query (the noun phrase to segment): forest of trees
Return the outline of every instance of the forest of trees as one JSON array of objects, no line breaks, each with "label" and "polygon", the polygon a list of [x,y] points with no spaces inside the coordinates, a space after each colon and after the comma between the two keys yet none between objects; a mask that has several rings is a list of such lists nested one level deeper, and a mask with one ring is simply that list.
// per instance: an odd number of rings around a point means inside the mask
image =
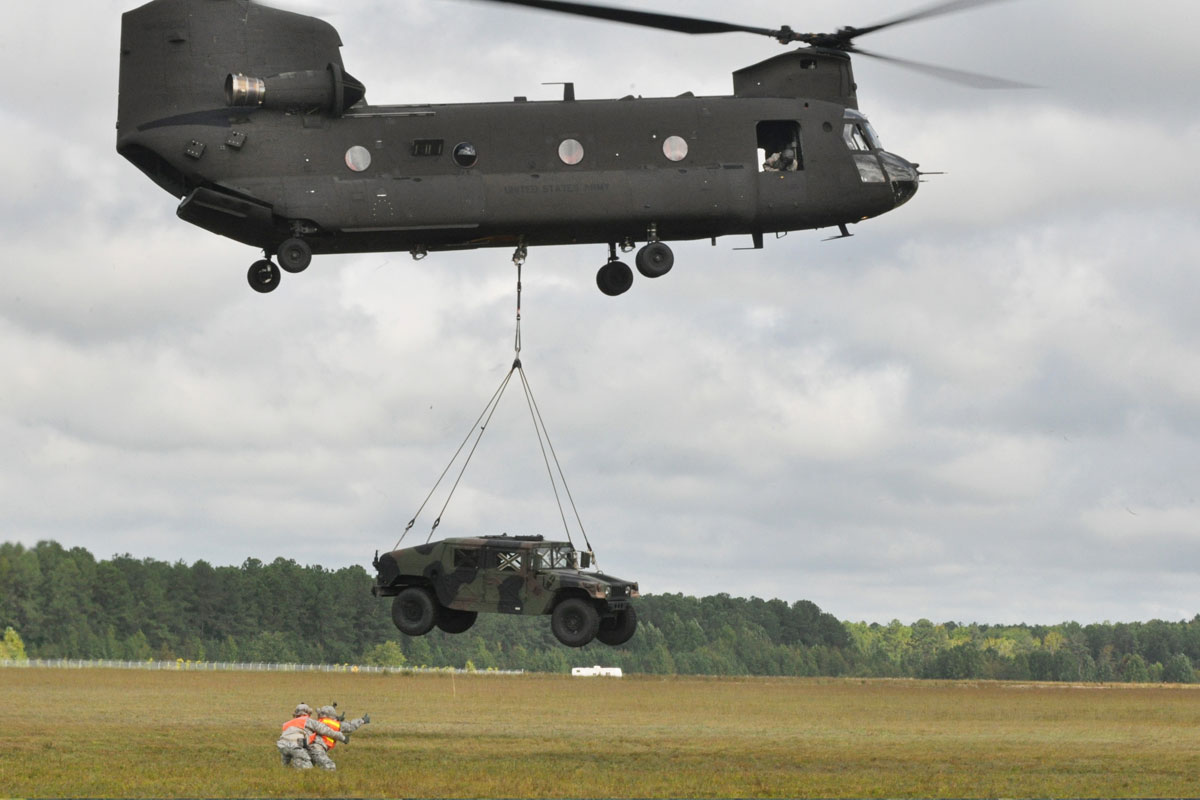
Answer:
[{"label": "forest of trees", "polygon": [[486,614],[465,634],[404,637],[391,625],[389,600],[371,596],[372,577],[360,566],[329,570],[280,558],[268,563],[249,558],[240,566],[170,563],[121,555],[98,561],[86,550],[44,541],[33,547],[0,543],[0,629],[12,628],[10,652],[20,643],[29,658],[67,658],[366,664],[517,669],[558,672],[598,663],[655,674],[845,676],[1068,681],[1195,682],[1200,655],[1200,613],[1190,621],[1000,626],[929,622],[877,624],[841,622],[811,602],[734,598],[726,594],[697,598],[676,594],[646,595],[636,602],[640,625],[632,640],[617,650],[597,643],[578,649],[564,648],[552,637],[548,618]]}]

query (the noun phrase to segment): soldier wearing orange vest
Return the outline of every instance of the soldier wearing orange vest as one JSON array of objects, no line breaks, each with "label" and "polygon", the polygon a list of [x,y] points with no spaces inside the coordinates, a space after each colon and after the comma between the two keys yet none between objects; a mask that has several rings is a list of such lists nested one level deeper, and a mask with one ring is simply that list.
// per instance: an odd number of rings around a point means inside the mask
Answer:
[{"label": "soldier wearing orange vest", "polygon": [[277,748],[281,756],[281,761],[284,766],[291,766],[298,769],[310,769],[314,765],[307,745],[309,736],[329,736],[331,741],[346,741],[345,735],[338,730],[327,725],[314,716],[311,707],[304,703],[296,705],[292,719],[283,724],[281,735],[277,741]]},{"label": "soldier wearing orange vest", "polygon": [[350,734],[362,726],[370,722],[369,714],[365,714],[360,718],[346,722],[336,716],[335,706],[326,705],[317,710],[319,723],[333,730],[338,735],[332,736],[314,733],[308,736],[308,750],[312,763],[323,769],[332,770],[336,769],[336,765],[328,754],[333,749],[337,741],[348,742]]}]

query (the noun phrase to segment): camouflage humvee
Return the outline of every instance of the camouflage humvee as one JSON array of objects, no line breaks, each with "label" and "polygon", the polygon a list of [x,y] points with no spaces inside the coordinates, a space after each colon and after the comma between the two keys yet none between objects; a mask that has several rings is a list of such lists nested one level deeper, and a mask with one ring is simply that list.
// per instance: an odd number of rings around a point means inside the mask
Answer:
[{"label": "camouflage humvee", "polygon": [[389,552],[373,560],[378,575],[371,592],[378,596],[393,596],[392,619],[401,632],[413,636],[425,634],[435,626],[448,633],[461,633],[473,626],[478,612],[551,615],[551,627],[556,638],[567,646],[580,647],[594,639],[615,647],[632,637],[638,621],[630,600],[638,596],[638,583],[583,570],[590,566],[591,552],[578,553],[570,543],[545,541],[542,536],[504,536],[453,538]]}]

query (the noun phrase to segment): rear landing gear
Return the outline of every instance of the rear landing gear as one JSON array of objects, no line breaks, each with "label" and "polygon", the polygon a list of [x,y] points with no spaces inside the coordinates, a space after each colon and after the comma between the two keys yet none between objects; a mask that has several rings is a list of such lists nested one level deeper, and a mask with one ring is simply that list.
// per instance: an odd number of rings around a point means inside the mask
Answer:
[{"label": "rear landing gear", "polygon": [[282,243],[277,251],[279,266],[290,273],[299,273],[305,270],[311,262],[313,253],[310,246],[304,240],[297,238],[290,238]]},{"label": "rear landing gear", "polygon": [[247,276],[250,287],[260,293],[269,293],[278,287],[281,277],[281,272],[278,266],[268,260],[264,259],[253,263],[249,269]]},{"label": "rear landing gear", "polygon": [[278,248],[275,254],[278,261],[278,266],[270,260],[270,251],[265,252],[267,257],[252,264],[248,271],[247,278],[251,288],[260,293],[269,293],[277,288],[281,279],[281,269],[290,273],[301,273],[311,264],[313,254],[311,246],[300,237],[293,237],[284,241]]}]

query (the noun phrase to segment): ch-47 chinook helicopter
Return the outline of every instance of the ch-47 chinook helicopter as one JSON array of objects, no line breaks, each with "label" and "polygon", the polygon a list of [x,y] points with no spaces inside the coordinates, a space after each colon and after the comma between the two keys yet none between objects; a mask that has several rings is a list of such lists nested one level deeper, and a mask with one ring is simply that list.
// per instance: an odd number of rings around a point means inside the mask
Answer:
[{"label": "ch-47 chinook helicopter", "polygon": [[282,269],[297,274],[308,267],[314,254],[408,250],[417,259],[432,251],[502,246],[515,247],[519,259],[532,245],[607,244],[608,258],[597,274],[597,285],[608,296],[628,290],[634,273],[616,254],[638,248],[634,264],[643,275],[658,278],[672,268],[674,257],[666,242],[748,234],[759,249],[765,234],[830,227],[848,237],[847,227],[907,203],[918,189],[918,166],[883,149],[857,102],[850,54],[873,56],[980,87],[1012,87],[1020,84],[863,52],[854,43],[859,35],[999,0],[952,0],[875,25],[814,34],[553,0],[490,0],[692,34],[748,32],[801,46],[733,73],[732,96],[576,100],[570,83],[561,100],[428,105],[369,105],[364,86],[344,69],[337,31],[317,18],[239,0],[154,0],[123,15],[117,151],[178,199],[179,218],[264,251],[247,272],[252,289],[269,293],[279,285]]}]

